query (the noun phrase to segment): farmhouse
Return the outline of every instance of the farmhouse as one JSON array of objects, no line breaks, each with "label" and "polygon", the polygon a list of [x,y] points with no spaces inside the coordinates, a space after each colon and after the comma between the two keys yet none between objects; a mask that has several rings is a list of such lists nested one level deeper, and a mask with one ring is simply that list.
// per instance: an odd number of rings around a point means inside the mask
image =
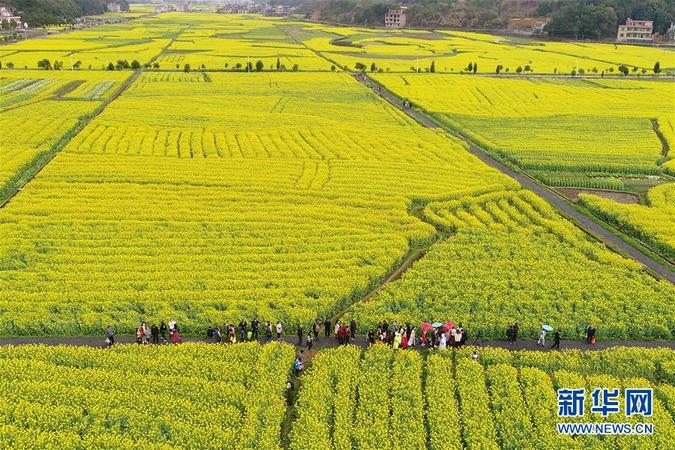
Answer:
[{"label": "farmhouse", "polygon": [[119,13],[122,11],[120,3],[112,2],[111,2],[107,4],[107,10],[110,12]]},{"label": "farmhouse", "polygon": [[652,42],[653,21],[649,20],[635,20],[628,18],[625,25],[619,25],[617,35],[617,42]]},{"label": "farmhouse", "polygon": [[180,1],[175,4],[175,7],[176,11],[181,12],[189,12],[191,7],[190,3],[186,1]]},{"label": "farmhouse", "polygon": [[385,28],[401,28],[405,26],[407,21],[407,8],[403,6],[397,9],[390,9],[385,15],[384,21],[385,23]]},{"label": "farmhouse", "polygon": [[21,17],[17,15],[14,15],[13,11],[6,7],[0,7],[0,23],[5,24],[3,23],[12,24],[13,21],[16,27],[21,27]]}]

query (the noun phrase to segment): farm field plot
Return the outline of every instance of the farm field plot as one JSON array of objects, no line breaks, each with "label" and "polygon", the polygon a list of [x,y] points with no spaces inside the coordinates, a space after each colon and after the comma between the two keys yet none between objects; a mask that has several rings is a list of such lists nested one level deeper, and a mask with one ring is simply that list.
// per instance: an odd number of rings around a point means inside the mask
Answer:
[{"label": "farm field plot", "polygon": [[534,174],[550,185],[607,188],[622,188],[621,175],[659,175],[663,170],[662,163],[667,160],[664,147],[655,130],[655,126],[666,130],[673,119],[672,103],[664,100],[672,96],[673,83],[666,81],[546,79],[529,79],[525,80],[435,75],[413,75],[375,74],[374,78],[398,94],[435,115],[440,121],[470,137],[485,147],[501,154]]},{"label": "farm field plot", "polygon": [[669,258],[675,259],[675,184],[667,183],[652,188],[647,195],[648,205],[629,205],[620,203],[594,195],[584,194],[580,196],[581,203],[598,216],[617,226],[630,235],[652,245]]},{"label": "farm field plot", "polygon": [[[364,330],[373,327],[381,320],[418,323],[422,321],[433,321],[461,323],[475,335],[484,338],[501,338],[509,323],[519,322],[525,336],[535,336],[542,323],[554,323],[566,339],[579,339],[589,324],[600,324],[603,336],[613,339],[673,339],[673,332],[669,325],[675,321],[675,289],[668,281],[657,282],[639,271],[633,265],[588,239],[582,232],[560,217],[548,204],[529,192],[524,190],[490,193],[428,204],[423,213],[430,223],[455,234],[446,241],[433,247],[424,259],[418,262],[397,281],[388,285],[373,298],[354,306],[352,315]],[[640,329],[636,329],[633,325],[636,316],[642,317]]]},{"label": "farm field plot", "polygon": [[457,31],[377,30],[363,28],[335,27],[313,24],[287,24],[289,34],[296,37],[308,46],[339,65],[354,70],[356,63],[364,64],[368,69],[373,64],[384,72],[424,72],[429,71],[433,61],[435,72],[452,73],[471,72],[475,63],[478,73],[494,74],[498,65],[502,66],[501,73],[517,73],[519,68],[527,73],[548,74],[569,74],[574,70],[589,74],[618,73],[618,65],[625,64],[636,73],[643,73],[642,69],[650,71],[658,60],[662,67],[675,68],[675,52],[668,49],[648,48],[638,46],[586,43],[554,43],[520,39],[511,39],[492,35]]},{"label": "farm field plot", "polygon": [[[626,448],[657,449],[669,445],[675,432],[672,416],[673,402],[672,368],[674,352],[665,349],[645,350],[622,349],[593,353],[558,352],[545,354],[540,352],[514,352],[484,348],[479,349],[479,362],[471,359],[472,348],[429,354],[424,360],[417,352],[393,351],[387,347],[377,345],[363,352],[358,348],[346,347],[320,352],[313,360],[310,369],[301,378],[302,383],[290,435],[291,449],[319,448],[323,449],[364,448],[461,449],[538,448],[535,444],[545,442],[548,449],[590,448],[613,449],[619,445]],[[557,388],[584,387],[589,391],[598,386],[618,388],[637,386],[654,388],[654,415],[649,418],[640,417],[622,418],[632,423],[640,421],[651,422],[658,431],[654,435],[611,438],[592,436],[566,436],[557,434]],[[604,422],[614,419],[594,414],[593,421]],[[659,379],[658,371],[666,369],[666,379]],[[637,366],[629,363],[635,359],[645,362]],[[592,407],[587,394],[586,412]]]},{"label": "farm field plot", "polygon": [[136,59],[141,65],[149,62],[153,57],[157,56],[176,34],[176,30],[167,25],[163,25],[148,21],[138,20],[130,23],[105,25],[92,29],[54,35],[48,37],[21,41],[4,47],[7,53],[0,53],[0,62],[5,70],[11,67],[18,69],[38,69],[37,62],[47,58],[51,63],[58,62],[63,63],[63,69],[92,70],[103,70],[111,63],[116,64],[118,60],[126,60],[130,63]]},{"label": "farm field plot", "polygon": [[14,130],[18,132],[4,132],[0,134],[0,190],[11,179],[16,176],[39,155],[47,152],[81,120],[101,105],[101,101],[109,97],[130,73],[120,73],[62,72],[12,71],[3,73],[0,79],[0,110],[2,127],[6,130]]},{"label": "farm field plot", "polygon": [[301,43],[295,41],[278,26],[284,21],[252,16],[232,16],[224,18],[210,14],[191,14],[189,27],[185,27],[184,16],[179,14],[165,14],[153,19],[153,22],[168,25],[175,22],[177,27],[183,27],[182,31],[158,60],[161,70],[183,69],[187,63],[193,69],[203,69],[220,71],[237,70],[244,70],[249,62],[254,68],[258,61],[262,61],[265,70],[313,70],[330,71],[331,63],[316,54]]},{"label": "farm field plot", "polygon": [[0,246],[4,269],[0,275],[3,334],[93,334],[111,321],[130,331],[142,317],[176,317],[187,332],[199,332],[212,323],[254,316],[282,320],[291,327],[336,311],[358,298],[401,259],[411,247],[432,241],[437,229],[410,214],[413,203],[459,195],[466,189],[498,190],[517,187],[513,181],[484,166],[456,142],[417,125],[344,74],[211,74],[211,82],[159,81],[160,74],[143,75],[88,126],[0,214],[0,227],[5,238]]},{"label": "farm field plot", "polygon": [[0,411],[0,448],[104,448],[131,449],[151,443],[153,448],[249,448],[280,449],[281,426],[286,410],[284,393],[294,356],[292,346],[274,343],[269,345],[243,344],[228,347],[199,344],[160,347],[120,346],[105,351],[82,347],[47,347],[43,346],[3,347],[0,351],[0,390],[4,401]]}]

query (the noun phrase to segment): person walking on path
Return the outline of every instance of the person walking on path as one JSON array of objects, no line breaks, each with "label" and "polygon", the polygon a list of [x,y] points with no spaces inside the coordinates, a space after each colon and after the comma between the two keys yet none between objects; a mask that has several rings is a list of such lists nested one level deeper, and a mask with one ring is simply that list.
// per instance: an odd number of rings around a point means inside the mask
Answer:
[{"label": "person walking on path", "polygon": [[318,339],[319,337],[321,324],[319,319],[316,319],[313,326],[313,334],[314,339]]},{"label": "person walking on path", "polygon": [[589,325],[586,330],[586,343],[590,345],[595,343],[595,337],[596,329],[591,325]]},{"label": "person walking on path", "polygon": [[516,342],[519,328],[517,323],[514,323],[513,325],[512,338],[512,343],[515,343]]},{"label": "person walking on path", "polygon": [[337,328],[337,333],[338,344],[341,345],[345,345],[346,343],[346,337],[347,331],[346,327],[342,324],[336,324]]},{"label": "person walking on path", "polygon": [[171,336],[171,340],[173,344],[175,344],[179,343],[181,339],[179,333],[178,327],[174,325]]},{"label": "person walking on path", "polygon": [[393,342],[393,346],[394,350],[398,350],[401,345],[402,341],[402,337],[400,331],[396,331]]},{"label": "person walking on path", "polygon": [[408,339],[408,346],[411,347],[415,347],[416,343],[415,329],[416,328],[412,327],[411,328]]},{"label": "person walking on path", "polygon": [[331,322],[327,317],[324,322],[324,334],[326,338],[330,337],[331,327]]},{"label": "person walking on path", "polygon": [[350,337],[354,339],[355,339],[357,331],[357,324],[354,318],[352,318],[352,320],[350,322]]},{"label": "person walking on path", "polygon": [[239,340],[244,343],[247,339],[247,332],[248,326],[246,321],[245,320],[241,320],[239,324],[240,332],[240,338]]},{"label": "person walking on path", "polygon": [[115,343],[115,338],[114,340],[115,332],[112,326],[113,325],[109,325],[106,330],[106,344],[110,347],[112,347]]},{"label": "person walking on path", "polygon": [[447,345],[447,341],[446,334],[444,333],[442,333],[440,337],[440,340],[438,345],[438,349],[441,350],[445,350]]},{"label": "person walking on path", "polygon": [[272,325],[270,321],[267,321],[265,327],[265,335],[267,343],[272,341],[273,334],[272,329]]},{"label": "person walking on path", "polygon": [[167,334],[166,336],[167,330],[167,326],[164,321],[161,321],[160,328],[159,327],[160,335],[162,338],[163,342],[166,342],[167,340]]},{"label": "person walking on path", "polygon": [[298,325],[297,329],[298,343],[297,345],[300,346],[302,345],[303,335],[304,332],[303,327],[302,325]]},{"label": "person walking on path", "polygon": [[275,328],[276,330],[277,340],[281,340],[283,329],[282,325],[280,321],[277,321]]},{"label": "person walking on path", "polygon": [[513,325],[509,325],[507,328],[506,332],[507,342],[512,343],[513,341],[513,331],[514,333]]},{"label": "person walking on path", "polygon": [[310,352],[313,346],[314,337],[313,336],[310,332],[307,336],[306,343],[308,352],[309,350]]},{"label": "person walking on path", "polygon": [[295,361],[294,366],[294,370],[296,375],[299,375],[303,369],[304,368],[304,364],[301,355],[298,355],[298,356]]},{"label": "person walking on path", "polygon": [[251,321],[251,324],[252,338],[257,341],[258,337],[260,322],[256,317],[255,319]]},{"label": "person walking on path", "polygon": [[458,329],[455,334],[455,341],[454,346],[458,348],[462,345],[464,331],[460,324]]},{"label": "person walking on path", "polygon": [[554,336],[554,342],[552,346],[551,345],[551,349],[555,349],[560,350],[560,339],[561,341],[560,331],[558,330],[556,330]]},{"label": "person walking on path", "polygon": [[153,324],[151,327],[151,333],[152,343],[155,344],[159,344],[159,329],[156,324]]},{"label": "person walking on path", "polygon": [[537,342],[537,345],[545,346],[545,341],[547,332],[546,331],[544,328],[541,328],[539,338]]}]

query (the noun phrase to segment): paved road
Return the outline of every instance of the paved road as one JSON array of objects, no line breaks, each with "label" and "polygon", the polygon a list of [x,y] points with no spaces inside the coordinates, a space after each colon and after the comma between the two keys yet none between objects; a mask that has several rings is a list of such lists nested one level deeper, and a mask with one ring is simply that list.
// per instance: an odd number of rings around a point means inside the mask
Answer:
[{"label": "paved road", "polygon": [[[11,345],[31,345],[35,344],[77,346],[100,347],[106,347],[103,335],[99,337],[40,337],[6,338],[0,339],[0,346]],[[561,349],[576,349],[592,351],[606,349],[612,347],[635,347],[658,348],[669,348],[675,350],[675,341],[612,341],[606,342],[600,341],[594,345],[587,345],[584,341],[562,340]],[[549,347],[542,347],[537,345],[534,339],[525,338],[511,344],[505,341],[483,341],[478,344],[484,347],[496,347],[514,350],[540,350],[549,351]],[[314,349],[330,348],[338,346],[334,337],[324,338],[323,333],[314,345]],[[129,344],[135,342],[134,336],[116,336],[116,344]],[[213,341],[204,337],[189,337],[183,339],[183,342],[198,342],[213,343]],[[356,345],[366,347],[367,343],[366,338],[360,337],[351,342]],[[283,339],[286,343],[297,344],[297,337],[287,336]],[[475,343],[470,340],[470,344]]]},{"label": "paved road", "polygon": [[[655,261],[639,250],[624,241],[593,221],[588,217],[578,211],[565,199],[550,189],[533,180],[528,176],[515,172],[490,156],[486,151],[478,147],[465,136],[457,135],[469,144],[469,150],[486,164],[498,170],[519,182],[523,186],[533,191],[545,199],[565,215],[573,219],[588,234],[614,248],[620,249],[624,254],[641,263],[663,278],[675,284],[675,272]],[[369,87],[390,103],[399,108],[423,126],[431,128],[439,128],[438,124],[426,115],[416,110],[403,107],[403,102],[391,92],[371,79],[360,74],[354,74],[355,78]]]}]

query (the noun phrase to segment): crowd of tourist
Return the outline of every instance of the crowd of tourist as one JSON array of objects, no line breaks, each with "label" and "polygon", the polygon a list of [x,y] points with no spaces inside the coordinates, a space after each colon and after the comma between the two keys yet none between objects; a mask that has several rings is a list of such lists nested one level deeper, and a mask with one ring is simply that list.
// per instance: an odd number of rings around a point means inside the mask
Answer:
[{"label": "crowd of tourist", "polygon": [[[461,324],[448,323],[423,323],[419,328],[409,323],[399,324],[395,321],[390,324],[386,320],[378,323],[376,328],[369,329],[366,334],[366,342],[370,345],[380,342],[397,349],[413,348],[417,346],[433,349],[459,348],[466,344],[469,335]],[[238,342],[257,341],[263,336],[266,342],[283,339],[284,328],[280,320],[275,323],[267,320],[263,323],[256,318],[249,322],[242,320],[238,323],[225,323],[222,327],[210,326],[207,330],[207,338],[213,342],[233,344]],[[334,338],[336,345],[348,345],[357,338],[357,322],[353,319],[348,322],[337,321],[333,323],[327,318],[323,321],[317,319],[306,328],[301,325],[296,328],[297,344],[311,350],[322,333],[324,338]],[[166,323],[162,320],[159,325],[153,323],[149,328],[144,321],[136,330],[136,343],[143,344],[178,343],[182,341],[177,321],[173,318]],[[545,324],[540,331],[536,345],[545,346],[548,332],[553,332],[553,343],[549,348],[560,349],[561,341],[561,332]],[[506,328],[506,340],[512,346],[518,339],[519,326],[516,322]],[[584,335],[586,343],[591,345],[596,343],[596,328],[590,324],[585,330]],[[110,346],[115,344],[115,331],[111,325],[106,328],[105,343]],[[473,345],[482,345],[479,334],[474,340]]]}]

